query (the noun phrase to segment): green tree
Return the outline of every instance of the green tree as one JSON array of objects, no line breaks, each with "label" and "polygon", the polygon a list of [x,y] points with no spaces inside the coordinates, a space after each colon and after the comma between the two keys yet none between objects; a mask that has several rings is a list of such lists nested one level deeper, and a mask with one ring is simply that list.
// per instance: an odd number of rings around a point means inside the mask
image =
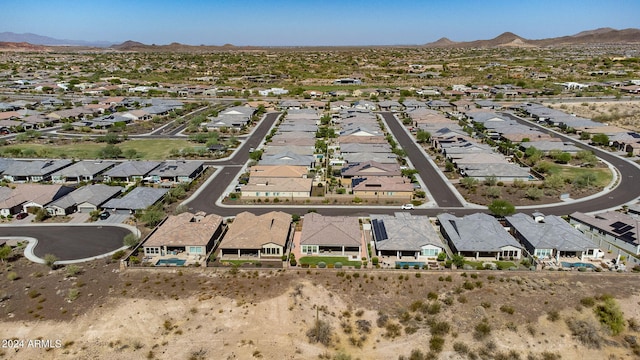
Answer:
[{"label": "green tree", "polygon": [[564,179],[561,175],[557,174],[553,174],[545,178],[543,185],[546,188],[557,190],[563,187],[564,183]]},{"label": "green tree", "polygon": [[511,215],[515,212],[515,206],[509,202],[505,200],[500,199],[496,199],[488,206],[488,210],[494,215],[500,217]]},{"label": "green tree", "polygon": [[426,143],[430,141],[431,137],[431,133],[427,131],[420,129],[419,129],[416,135],[417,141],[419,143]]},{"label": "green tree", "polygon": [[624,330],[625,326],[625,322],[624,318],[623,313],[616,301],[612,298],[608,297],[604,300],[604,303],[599,305],[594,308],[594,311],[600,322],[608,328],[614,336],[620,334]]},{"label": "green tree", "polygon": [[610,141],[608,136],[605,134],[600,133],[598,134],[594,134],[591,139],[592,142],[596,145],[608,146]]},{"label": "green tree", "polygon": [[139,157],[139,155],[136,149],[126,149],[124,152],[124,156],[128,159],[134,159],[138,157]]},{"label": "green tree", "polygon": [[50,216],[50,214],[43,208],[39,208],[36,213],[35,215],[35,219],[37,222],[41,222],[49,218]]},{"label": "green tree", "polygon": [[128,233],[123,239],[123,245],[129,247],[129,248],[133,248],[140,242],[140,238],[134,234],[132,233]]},{"label": "green tree", "polygon": [[122,149],[112,144],[108,144],[103,148],[99,151],[99,157],[104,158],[116,159],[122,156]]}]

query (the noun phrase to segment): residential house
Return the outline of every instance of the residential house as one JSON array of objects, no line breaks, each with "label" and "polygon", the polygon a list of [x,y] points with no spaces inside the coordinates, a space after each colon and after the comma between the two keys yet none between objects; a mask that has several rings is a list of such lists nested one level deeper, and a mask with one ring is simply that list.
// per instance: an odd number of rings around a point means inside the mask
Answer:
[{"label": "residential house", "polygon": [[387,200],[392,199],[404,202],[408,202],[411,201],[414,189],[413,184],[405,178],[400,176],[389,177],[385,176],[369,176],[365,177],[361,177],[351,178],[351,184],[353,195],[363,198],[378,199],[382,198]]},{"label": "residential house", "polygon": [[448,213],[444,213],[437,216],[441,232],[453,253],[476,259],[485,258],[493,259],[497,260],[502,259],[520,259],[522,250],[520,244],[504,228],[495,217],[482,213],[476,213],[462,217],[457,217]]},{"label": "residential house", "polygon": [[375,176],[385,176],[389,177],[394,176],[401,176],[401,171],[400,166],[396,163],[384,164],[373,161],[368,161],[366,162],[349,164],[341,170],[341,176],[345,178]]},{"label": "residential house", "polygon": [[204,171],[204,161],[185,161],[169,160],[162,163],[161,165],[149,172],[150,181],[170,186],[183,183],[190,183]]},{"label": "residential house", "polygon": [[162,164],[162,162],[156,161],[125,161],[108,170],[103,174],[105,182],[122,182],[131,183],[142,180],[148,176],[150,172]]},{"label": "residential house", "polygon": [[311,194],[313,179],[309,178],[275,177],[264,177],[250,176],[248,183],[241,188],[241,196],[244,198],[277,198],[281,201],[285,201],[305,198],[309,198]]},{"label": "residential house", "polygon": [[568,216],[571,224],[581,231],[589,234],[598,245],[604,248],[606,246],[608,250],[614,250],[619,247],[632,254],[640,255],[640,220],[636,217],[626,214],[614,211],[607,211],[607,212],[590,215],[576,211]]},{"label": "residential house", "polygon": [[278,211],[273,211],[262,215],[257,215],[247,212],[239,213],[228,226],[228,231],[222,240],[219,247],[219,256],[221,260],[228,259],[252,259],[281,260],[282,256],[286,254],[292,233],[292,220],[291,215]]},{"label": "residential house", "polygon": [[404,110],[403,104],[401,104],[397,101],[393,100],[386,100],[379,102],[379,104],[378,105],[382,111],[391,111],[395,112]]},{"label": "residential house", "polygon": [[301,251],[302,255],[313,256],[348,256],[354,260],[360,260],[362,250],[364,247],[364,240],[359,221],[357,217],[343,216],[324,216],[320,214],[311,212],[304,215],[300,240]]},{"label": "residential house", "polygon": [[305,166],[311,169],[315,167],[316,158],[312,155],[304,155],[296,154],[292,152],[283,152],[278,154],[268,155],[264,155],[260,161],[260,165],[282,165]]},{"label": "residential house", "polygon": [[190,260],[194,262],[206,261],[206,256],[214,247],[214,243],[224,232],[223,218],[218,215],[201,212],[194,214],[187,212],[176,215],[171,215],[163,222],[144,241],[142,245],[145,257],[150,257],[153,263],[153,258],[168,256]]},{"label": "residential house", "polygon": [[4,179],[11,182],[34,182],[49,181],[51,178],[51,174],[72,164],[72,160],[63,159],[61,160],[31,160],[33,161],[19,160],[13,161],[8,164],[3,173]]},{"label": "residential house", "polygon": [[169,190],[164,188],[137,187],[121,198],[113,198],[102,205],[102,208],[114,213],[123,214],[133,214],[146,209],[151,206],[161,201]]},{"label": "residential house", "polygon": [[600,257],[604,255],[594,243],[582,233],[577,230],[561,217],[553,215],[541,216],[538,222],[531,216],[519,213],[512,216],[505,217],[507,223],[511,230],[512,235],[520,242],[530,255],[538,259],[555,259],[558,263],[561,257],[575,257],[580,259]]},{"label": "residential house", "polygon": [[62,216],[76,212],[83,213],[89,213],[98,210],[104,203],[120,194],[124,188],[117,186],[109,186],[101,184],[93,184],[84,186],[46,205],[45,208],[50,215],[55,216],[61,215]]},{"label": "residential house", "polygon": [[460,174],[466,177],[470,177],[482,181],[489,177],[494,177],[499,181],[508,182],[512,182],[516,180],[520,180],[527,181],[536,179],[530,173],[530,169],[526,167],[522,167],[516,164],[508,163],[470,163],[458,167]]},{"label": "residential house", "polygon": [[29,184],[15,184],[10,188],[0,187],[0,215],[5,216],[14,215],[23,212],[34,212],[39,208],[43,208],[48,204],[63,197],[73,191],[75,188],[59,185]]},{"label": "residential house", "polygon": [[279,178],[306,178],[308,173],[307,167],[303,166],[277,165],[272,166],[258,165],[253,165],[249,170],[251,177],[270,178],[278,177]]},{"label": "residential house", "polygon": [[375,243],[375,249],[377,256],[383,259],[386,257],[396,258],[398,260],[422,261],[432,258],[436,258],[441,253],[445,252],[444,245],[427,216],[415,216],[409,213],[403,212],[392,215],[370,214],[372,235]]},{"label": "residential house", "polygon": [[51,174],[51,180],[55,183],[77,183],[89,181],[98,180],[99,175],[110,168],[112,168],[117,163],[108,161],[95,161],[88,160],[76,162],[69,166],[55,172]]}]

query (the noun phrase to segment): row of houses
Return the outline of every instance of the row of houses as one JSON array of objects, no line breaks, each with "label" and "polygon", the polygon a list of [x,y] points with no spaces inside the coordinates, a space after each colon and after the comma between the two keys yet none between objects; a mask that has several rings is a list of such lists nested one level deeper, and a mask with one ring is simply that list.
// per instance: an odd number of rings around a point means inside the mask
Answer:
[{"label": "row of houses", "polygon": [[204,161],[167,160],[163,161],[127,161],[121,162],[97,160],[90,160],[74,161],[67,159],[30,160],[0,158],[0,174],[4,180],[12,183],[45,182],[72,184],[97,181],[132,183],[140,180],[165,186],[171,186],[183,183],[189,183],[202,173],[204,169]]},{"label": "row of houses", "polygon": [[214,250],[219,260],[281,260],[289,249],[299,256],[340,256],[357,261],[367,256],[367,242],[372,240],[374,256],[378,256],[385,265],[424,264],[437,258],[442,253],[459,254],[469,259],[490,261],[499,260],[520,260],[525,254],[540,260],[558,260],[562,257],[574,257],[581,260],[600,257],[604,254],[591,240],[560,217],[554,216],[516,214],[506,218],[504,225],[492,216],[481,213],[458,217],[445,213],[433,220],[426,216],[418,216],[405,212],[392,215],[371,215],[365,219],[352,216],[325,216],[314,212],[305,214],[297,231],[292,225],[292,216],[282,212],[275,211],[260,215],[244,212],[225,223],[220,216],[184,213],[176,216],[171,216],[141,244],[147,262],[154,264],[159,260],[167,257],[185,260],[187,264],[201,261]]},{"label": "row of houses", "polygon": [[12,184],[11,187],[0,187],[0,215],[7,217],[22,213],[33,213],[43,208],[52,216],[62,216],[74,213],[88,213],[98,210],[104,210],[114,213],[130,214],[138,212],[161,201],[169,190],[165,188],[137,187],[123,195],[125,188],[118,186],[111,186],[103,184],[91,184],[76,188],[71,186],[56,184]]},{"label": "row of houses", "polygon": [[16,101],[8,103],[0,103],[0,128],[5,132],[42,128],[64,121],[70,122],[75,128],[88,127],[98,129],[105,129],[113,126],[118,123],[128,124],[137,121],[147,121],[156,116],[164,116],[175,110],[183,107],[183,103],[179,101],[166,99],[149,99],[118,97],[110,97],[98,100],[87,98],[75,100],[73,104],[69,104],[70,108],[64,108],[65,102],[55,98],[44,99],[40,101]]}]

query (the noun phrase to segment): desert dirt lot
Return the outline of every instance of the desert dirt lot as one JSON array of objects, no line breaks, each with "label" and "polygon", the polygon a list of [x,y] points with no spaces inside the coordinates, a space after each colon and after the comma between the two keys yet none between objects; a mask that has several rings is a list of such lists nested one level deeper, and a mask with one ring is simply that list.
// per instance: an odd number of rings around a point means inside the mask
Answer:
[{"label": "desert dirt lot", "polygon": [[[640,303],[639,277],[634,274],[565,272],[500,272],[496,271],[462,272],[390,270],[386,271],[344,270],[249,270],[200,268],[119,270],[118,264],[100,261],[84,264],[73,277],[65,267],[55,270],[18,258],[2,265],[1,339],[26,340],[23,346],[0,349],[3,359],[121,359],[125,358],[172,359],[397,359],[417,349],[435,359],[560,359],[636,359],[640,349],[632,344],[639,337]],[[618,336],[612,336],[597,322],[594,310],[604,293],[615,297],[630,325]],[[572,333],[567,323],[584,318],[590,340],[583,344]],[[28,340],[49,340],[55,345],[48,349],[28,347]],[[328,346],[310,342],[307,332],[313,337],[329,341]],[[316,316],[326,327],[316,328]],[[19,275],[10,280],[9,271]],[[69,289],[79,289],[75,297]]]},{"label": "desert dirt lot", "polygon": [[581,103],[568,103],[544,102],[543,104],[568,113],[602,122],[612,126],[616,126],[635,131],[640,131],[640,101],[621,101],[599,102],[585,102]]}]

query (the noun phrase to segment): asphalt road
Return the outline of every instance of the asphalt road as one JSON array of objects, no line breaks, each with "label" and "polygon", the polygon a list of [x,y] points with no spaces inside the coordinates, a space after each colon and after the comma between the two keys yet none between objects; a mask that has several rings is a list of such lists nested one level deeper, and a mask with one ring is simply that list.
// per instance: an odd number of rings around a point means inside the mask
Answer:
[{"label": "asphalt road", "polygon": [[383,112],[381,114],[400,146],[406,153],[414,167],[419,172],[420,176],[430,191],[433,200],[437,203],[438,207],[462,207],[463,205],[451,189],[448,182],[441,177],[438,169],[434,167],[432,163],[427,160],[423,153],[414,140],[405,130],[403,125],[390,112]]},{"label": "asphalt road", "polygon": [[[278,117],[279,113],[270,113],[261,122],[242,147],[229,160],[208,162],[212,166],[225,166],[197,197],[190,201],[187,206],[193,211],[203,211],[224,216],[234,216],[244,210],[259,214],[275,210],[302,215],[312,210],[324,215],[343,216],[367,216],[371,214],[392,214],[399,211],[409,211],[413,214],[433,216],[446,212],[457,216],[462,216],[488,210],[473,208],[465,208],[447,183],[439,175],[434,167],[427,161],[415,142],[392,113],[382,113],[390,130],[406,153],[424,181],[438,207],[409,210],[402,210],[398,207],[368,207],[364,205],[342,206],[277,206],[271,205],[235,206],[217,206],[215,202],[223,195],[229,184],[236,182],[242,167],[248,159],[248,149],[252,147],[257,148]],[[519,212],[530,213],[537,211],[555,215],[566,215],[576,211],[589,212],[618,207],[640,197],[640,187],[636,183],[640,178],[640,169],[633,164],[606,151],[591,147],[564,135],[554,133],[567,141],[571,141],[580,147],[594,151],[597,156],[610,163],[618,169],[620,177],[618,186],[602,196],[582,201],[572,201],[534,208],[518,209]],[[531,126],[535,126],[546,132],[553,132],[546,128],[523,120],[513,116],[516,120]]]},{"label": "asphalt road", "polygon": [[22,226],[0,227],[0,237],[9,237],[24,236],[38,239],[38,243],[34,250],[35,255],[43,259],[46,254],[53,254],[60,260],[71,260],[89,258],[108,253],[122,247],[124,237],[131,232],[126,228],[115,226],[48,226]]}]

